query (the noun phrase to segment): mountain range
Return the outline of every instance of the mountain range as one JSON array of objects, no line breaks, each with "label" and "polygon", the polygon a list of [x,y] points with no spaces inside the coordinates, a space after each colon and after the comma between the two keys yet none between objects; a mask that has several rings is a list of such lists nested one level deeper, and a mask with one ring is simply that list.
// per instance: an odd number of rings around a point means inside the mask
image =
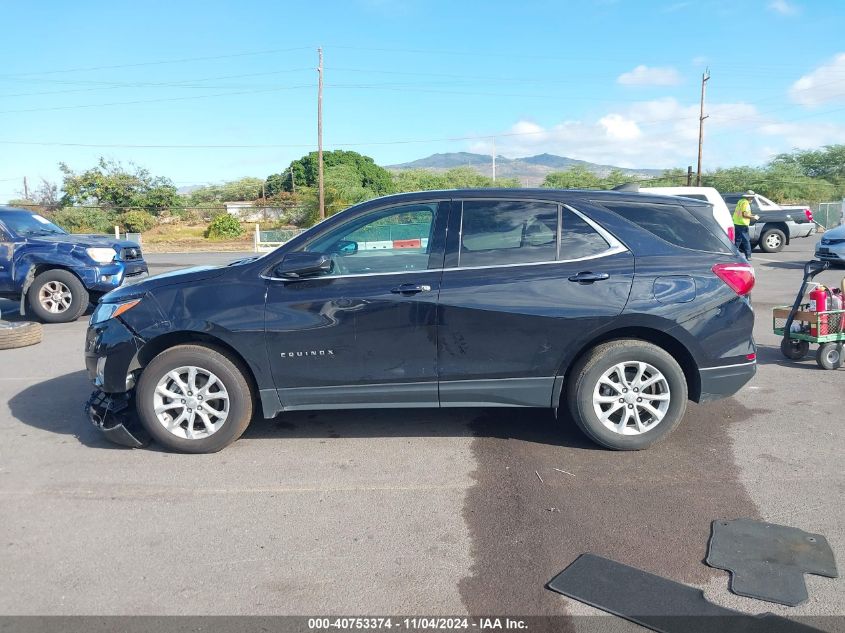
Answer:
[{"label": "mountain range", "polygon": [[[516,178],[525,186],[539,186],[549,172],[565,171],[575,166],[581,166],[599,176],[605,176],[612,170],[617,169],[628,175],[640,177],[660,176],[664,170],[641,168],[625,168],[608,165],[598,164],[572,158],[545,153],[538,155],[513,159],[497,155],[496,160],[496,177]],[[398,171],[413,169],[423,169],[439,172],[458,167],[470,167],[486,176],[492,176],[492,156],[467,152],[453,152],[451,153],[437,153],[427,157],[404,163],[385,166],[387,170]]]}]

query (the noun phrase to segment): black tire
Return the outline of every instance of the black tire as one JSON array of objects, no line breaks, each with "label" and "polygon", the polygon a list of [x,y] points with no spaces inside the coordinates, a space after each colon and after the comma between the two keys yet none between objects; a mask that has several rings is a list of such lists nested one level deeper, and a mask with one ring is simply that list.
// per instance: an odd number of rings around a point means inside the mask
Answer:
[{"label": "black tire", "polygon": [[[27,302],[32,313],[40,320],[46,323],[64,323],[74,321],[82,315],[89,305],[89,293],[79,279],[71,272],[61,269],[50,269],[39,274],[34,280],[27,292]],[[65,288],[70,294],[70,303],[65,307],[59,306],[56,301],[43,297],[49,290],[51,285],[59,289]],[[56,306],[57,311],[51,311],[50,306]]]},{"label": "black tire", "polygon": [[802,359],[809,353],[809,342],[802,340],[795,340],[783,338],[781,341],[780,348],[783,355],[788,359],[797,361]]},{"label": "black tire", "polygon": [[843,343],[831,342],[821,344],[817,350],[816,359],[817,363],[822,369],[829,370],[839,369],[843,363]]},{"label": "black tire", "polygon": [[[571,369],[566,392],[567,404],[574,420],[580,429],[597,444],[616,450],[641,450],[651,446],[668,436],[683,418],[686,409],[688,394],[686,378],[681,368],[672,356],[658,346],[639,340],[615,340],[597,346],[582,357]],[[669,403],[661,420],[650,429],[635,435],[627,435],[611,430],[602,423],[594,408],[593,395],[601,376],[618,364],[628,362],[645,362],[663,375],[669,390]],[[636,409],[639,415],[639,405],[635,405]]]},{"label": "black tire", "polygon": [[759,240],[759,246],[762,251],[768,253],[776,253],[782,250],[786,243],[786,236],[782,230],[775,228],[765,229]]},{"label": "black tire", "polygon": [[[205,345],[189,344],[172,347],[159,354],[143,369],[136,390],[136,407],[142,424],[156,442],[173,451],[188,453],[212,453],[220,450],[237,440],[249,425],[253,411],[253,396],[247,376],[247,371],[238,360],[232,358],[221,349]],[[196,438],[181,437],[165,428],[155,413],[155,391],[160,380],[175,369],[191,366],[212,373],[222,384],[228,395],[228,414],[220,427],[209,434]],[[200,417],[195,417],[200,425],[196,427],[201,434],[208,432]],[[182,433],[188,426],[188,420],[178,425]],[[209,412],[208,403],[199,402],[198,411],[204,404]],[[168,398],[170,404],[175,404],[175,400]],[[189,393],[201,400],[198,394]]]},{"label": "black tire", "polygon": [[33,345],[39,343],[42,339],[42,327],[40,323],[32,322],[14,322],[0,321],[0,350],[11,349]]}]

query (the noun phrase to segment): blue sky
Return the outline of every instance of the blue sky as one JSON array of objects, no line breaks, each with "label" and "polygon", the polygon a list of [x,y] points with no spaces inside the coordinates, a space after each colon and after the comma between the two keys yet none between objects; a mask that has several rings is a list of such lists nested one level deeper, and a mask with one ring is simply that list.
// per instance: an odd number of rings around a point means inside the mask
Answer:
[{"label": "blue sky", "polygon": [[360,0],[309,2],[213,1],[77,2],[0,0],[4,27],[0,76],[0,201],[17,196],[24,176],[36,185],[41,177],[58,182],[60,160],[79,170],[92,166],[100,155],[144,166],[181,186],[275,173],[316,145],[316,47],[325,48],[324,143],[327,148],[355,149],[386,165],[447,151],[489,151],[495,135],[497,153],[511,157],[547,152],[615,165],[659,168],[695,164],[700,76],[710,67],[704,168],[763,162],[779,151],[845,141],[845,3],[834,0],[631,0],[486,2],[417,0]]}]

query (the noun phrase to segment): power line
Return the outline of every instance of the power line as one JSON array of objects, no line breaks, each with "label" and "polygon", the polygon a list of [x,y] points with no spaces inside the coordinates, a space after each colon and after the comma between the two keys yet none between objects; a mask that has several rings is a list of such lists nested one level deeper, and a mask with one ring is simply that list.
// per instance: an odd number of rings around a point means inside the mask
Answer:
[{"label": "power line", "polygon": [[307,88],[313,88],[314,84],[304,84],[292,86],[280,86],[268,88],[252,90],[210,94],[140,100],[126,101],[92,104],[84,104],[64,106],[53,106],[49,107],[0,111],[0,114],[23,113],[66,110],[90,108],[114,106],[180,101],[252,94],[271,92],[285,90],[291,90]]},{"label": "power line", "polygon": [[290,48],[253,51],[221,55],[163,60],[112,65],[72,68],[42,71],[31,71],[19,73],[3,73],[0,77],[18,77],[32,75],[59,74],[63,73],[80,72],[136,67],[174,64],[192,62],[235,58],[248,56],[265,55],[304,50],[308,50],[312,47],[302,46]]},{"label": "power line", "polygon": [[310,71],[311,67],[301,68],[222,76],[201,78],[170,82],[137,82],[71,81],[57,81],[53,83],[76,85],[94,85],[89,88],[80,88],[67,90],[4,94],[4,97],[32,96],[103,90],[140,88],[154,88],[167,87],[213,89],[226,88],[238,88],[244,86],[198,86],[188,85],[202,82],[263,76],[306,71]]}]

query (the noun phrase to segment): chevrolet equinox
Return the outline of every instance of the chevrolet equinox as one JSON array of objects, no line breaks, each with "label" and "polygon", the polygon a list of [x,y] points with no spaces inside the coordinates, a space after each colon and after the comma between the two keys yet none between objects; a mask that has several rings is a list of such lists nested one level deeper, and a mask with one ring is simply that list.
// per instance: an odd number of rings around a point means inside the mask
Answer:
[{"label": "chevrolet equinox", "polygon": [[543,407],[568,410],[577,426],[594,441],[611,449],[641,450],[666,437],[683,418],[688,400],[703,402],[732,395],[754,375],[756,362],[750,294],[755,274],[714,219],[711,206],[696,200],[627,192],[536,189],[495,189],[420,192],[390,196],[358,204],[325,220],[267,255],[242,259],[222,267],[200,267],[155,276],[105,294],[91,317],[85,349],[87,370],[96,388],[86,406],[90,419],[114,440],[139,447],[147,435],[171,450],[201,453],[218,451],[241,436],[257,409],[267,419],[292,410],[422,407]]}]

